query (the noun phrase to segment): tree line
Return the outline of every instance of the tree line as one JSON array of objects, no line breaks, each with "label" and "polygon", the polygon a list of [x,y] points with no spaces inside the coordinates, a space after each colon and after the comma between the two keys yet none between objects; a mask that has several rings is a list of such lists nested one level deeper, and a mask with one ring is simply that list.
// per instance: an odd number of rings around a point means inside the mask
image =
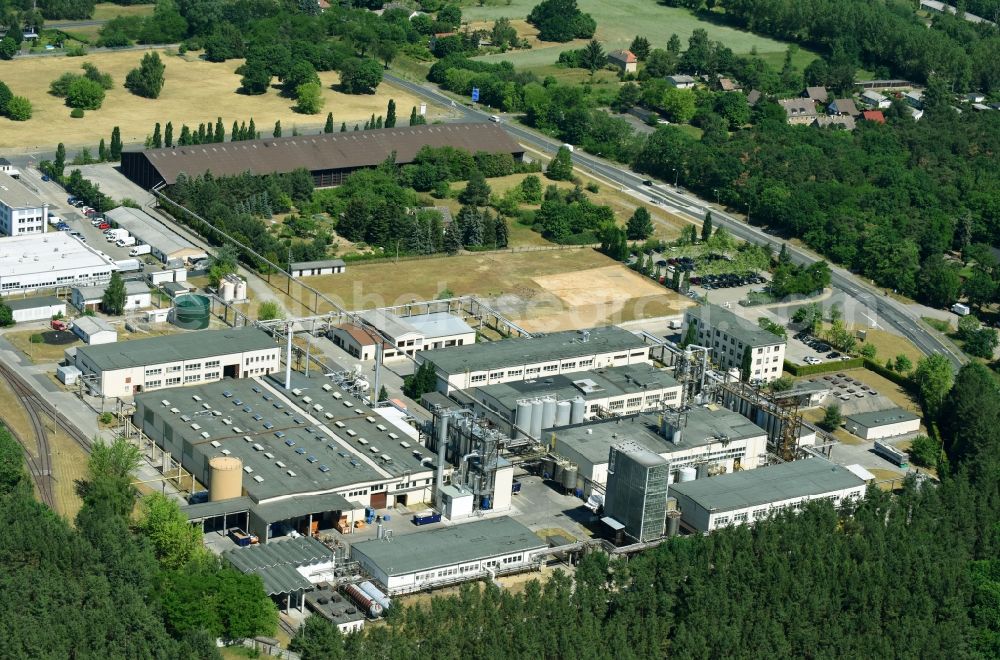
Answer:
[{"label": "tree line", "polygon": [[203,547],[199,533],[189,525],[175,501],[157,493],[138,500],[134,473],[141,459],[137,449],[126,441],[94,442],[85,476],[75,483],[83,504],[72,525],[34,498],[31,480],[25,468],[23,450],[6,428],[0,425],[0,518],[6,531],[0,538],[0,598],[5,614],[0,621],[6,655],[13,657],[222,658],[214,641],[274,633],[278,615],[258,576],[246,576],[228,567]]}]

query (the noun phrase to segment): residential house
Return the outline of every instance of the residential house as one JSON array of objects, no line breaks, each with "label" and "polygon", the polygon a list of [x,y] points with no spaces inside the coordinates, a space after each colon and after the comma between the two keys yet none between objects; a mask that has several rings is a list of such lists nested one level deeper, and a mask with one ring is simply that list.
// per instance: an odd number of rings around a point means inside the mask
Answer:
[{"label": "residential house", "polygon": [[673,87],[679,89],[690,89],[694,87],[696,82],[696,79],[688,75],[673,75],[666,77],[666,81]]},{"label": "residential house", "polygon": [[873,109],[888,109],[891,105],[891,100],[887,97],[877,92],[870,90],[861,93],[860,99],[863,104]]},{"label": "residential house", "polygon": [[845,99],[836,99],[830,103],[827,109],[827,115],[836,115],[856,117],[860,114],[855,103],[852,99]]},{"label": "residential house", "polygon": [[902,98],[909,106],[918,110],[923,108],[923,90],[913,90],[903,93]]},{"label": "residential house", "polygon": [[885,123],[885,118],[883,113],[879,110],[866,110],[862,112],[862,118],[867,121],[875,122],[883,124]]},{"label": "residential house", "polygon": [[833,116],[818,116],[812,125],[818,128],[829,128],[853,131],[856,127],[856,123],[855,118],[849,115],[835,115]]},{"label": "residential house", "polygon": [[805,89],[802,96],[818,103],[826,103],[829,98],[829,94],[826,88],[822,86],[810,86]]},{"label": "residential house", "polygon": [[616,50],[608,53],[607,58],[609,63],[614,65],[620,69],[623,73],[635,73],[637,69],[638,58],[630,50]]},{"label": "residential house", "polygon": [[971,103],[977,103],[982,104],[985,100],[985,95],[976,92],[974,93],[969,93],[965,95],[965,101]]},{"label": "residential house", "polygon": [[719,82],[720,89],[725,92],[738,92],[742,91],[742,86],[738,82],[731,79],[730,78],[720,77]]},{"label": "residential house", "polygon": [[754,89],[747,94],[747,100],[748,104],[752,107],[756,105],[760,100],[762,96],[761,91]]},{"label": "residential house", "polygon": [[788,124],[793,125],[809,125],[815,120],[817,116],[815,104],[812,100],[804,98],[797,98],[793,99],[782,99],[777,102],[786,110]]}]

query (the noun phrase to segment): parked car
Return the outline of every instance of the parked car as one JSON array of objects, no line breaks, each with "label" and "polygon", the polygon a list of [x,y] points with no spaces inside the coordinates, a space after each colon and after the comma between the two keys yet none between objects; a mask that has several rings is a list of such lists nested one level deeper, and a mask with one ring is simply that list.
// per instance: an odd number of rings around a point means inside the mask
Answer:
[{"label": "parked car", "polygon": [[827,360],[828,359],[836,359],[841,357],[840,353],[836,351],[832,351],[826,355]]},{"label": "parked car", "polygon": [[77,200],[78,199],[74,196],[71,196],[67,197],[67,203],[73,205]]},{"label": "parked car", "polygon": [[47,182],[51,181],[51,177],[50,177],[47,175],[43,174],[41,178],[43,180],[41,181]]},{"label": "parked car", "polygon": [[647,179],[642,181],[643,185],[648,186],[653,186],[654,184],[652,180]]},{"label": "parked car", "polygon": [[812,365],[821,364],[822,360],[818,358],[812,356],[808,356],[804,358],[804,363]]},{"label": "parked car", "polygon": [[110,224],[106,222],[102,222],[102,223],[98,225],[98,229],[104,230],[110,228]]}]

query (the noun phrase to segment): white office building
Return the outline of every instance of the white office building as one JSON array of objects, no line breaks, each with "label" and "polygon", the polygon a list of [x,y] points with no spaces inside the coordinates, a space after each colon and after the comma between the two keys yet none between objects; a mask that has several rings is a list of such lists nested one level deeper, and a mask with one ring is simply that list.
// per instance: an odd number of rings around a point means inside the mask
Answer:
[{"label": "white office building", "polygon": [[29,234],[0,239],[0,295],[22,294],[57,288],[107,284],[116,266],[112,261],[65,232],[50,232],[43,234]]},{"label": "white office building", "polygon": [[246,327],[220,330],[206,330],[105,345],[81,347],[76,351],[75,364],[85,376],[94,375],[96,389],[106,397],[126,397],[145,391],[217,381],[225,377],[237,378],[271,373],[280,370],[280,349],[271,336],[257,328]]},{"label": "white office building", "polygon": [[499,517],[443,527],[429,531],[398,536],[390,542],[374,540],[351,544],[351,559],[358,562],[390,595],[403,594],[532,569],[538,566],[549,546],[524,525],[509,517]]},{"label": "white office building", "polygon": [[476,331],[459,317],[446,312],[436,312],[411,316],[400,316],[385,310],[373,310],[360,313],[360,318],[379,332],[348,323],[330,330],[330,339],[354,357],[364,360],[374,359],[379,333],[390,341],[382,341],[382,359],[388,361],[405,358],[412,358],[420,351],[475,344]]},{"label": "white office building", "polygon": [[866,481],[860,475],[866,471],[855,466],[843,467],[820,458],[810,458],[764,467],[750,471],[705,478],[671,485],[669,489],[670,496],[676,498],[685,525],[694,531],[704,533],[726,526],[753,523],[786,510],[799,510],[810,500],[829,500],[836,508],[865,497]]},{"label": "white office building", "polygon": [[844,427],[853,434],[865,440],[877,440],[902,436],[915,433],[919,431],[921,420],[919,416],[909,411],[899,408],[870,412],[861,412],[846,416]]},{"label": "white office building", "polygon": [[786,345],[786,340],[761,328],[754,323],[716,305],[707,304],[691,308],[685,311],[682,336],[686,336],[689,326],[695,325],[695,344],[712,349],[711,358],[722,370],[742,369],[745,353],[749,349],[751,358],[749,380],[772,381],[781,378]]},{"label": "white office building", "polygon": [[43,233],[47,232],[48,218],[48,204],[44,202],[21,182],[4,172],[0,172],[0,233],[7,236],[20,236]]},{"label": "white office building", "polygon": [[515,338],[417,353],[416,360],[418,364],[428,361],[434,364],[438,379],[437,391],[447,394],[456,389],[464,390],[489,385],[549,377],[561,374],[644,363],[649,360],[649,348],[639,336],[616,326],[607,326],[587,330],[558,332],[529,338]]}]

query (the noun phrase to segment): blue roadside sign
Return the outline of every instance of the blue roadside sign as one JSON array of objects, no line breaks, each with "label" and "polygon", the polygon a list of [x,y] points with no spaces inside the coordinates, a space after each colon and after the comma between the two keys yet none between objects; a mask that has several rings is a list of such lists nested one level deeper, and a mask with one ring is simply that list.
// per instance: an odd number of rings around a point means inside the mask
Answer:
[{"label": "blue roadside sign", "polygon": [[479,88],[473,88],[472,91],[471,98],[473,102],[478,102],[479,100]]}]

